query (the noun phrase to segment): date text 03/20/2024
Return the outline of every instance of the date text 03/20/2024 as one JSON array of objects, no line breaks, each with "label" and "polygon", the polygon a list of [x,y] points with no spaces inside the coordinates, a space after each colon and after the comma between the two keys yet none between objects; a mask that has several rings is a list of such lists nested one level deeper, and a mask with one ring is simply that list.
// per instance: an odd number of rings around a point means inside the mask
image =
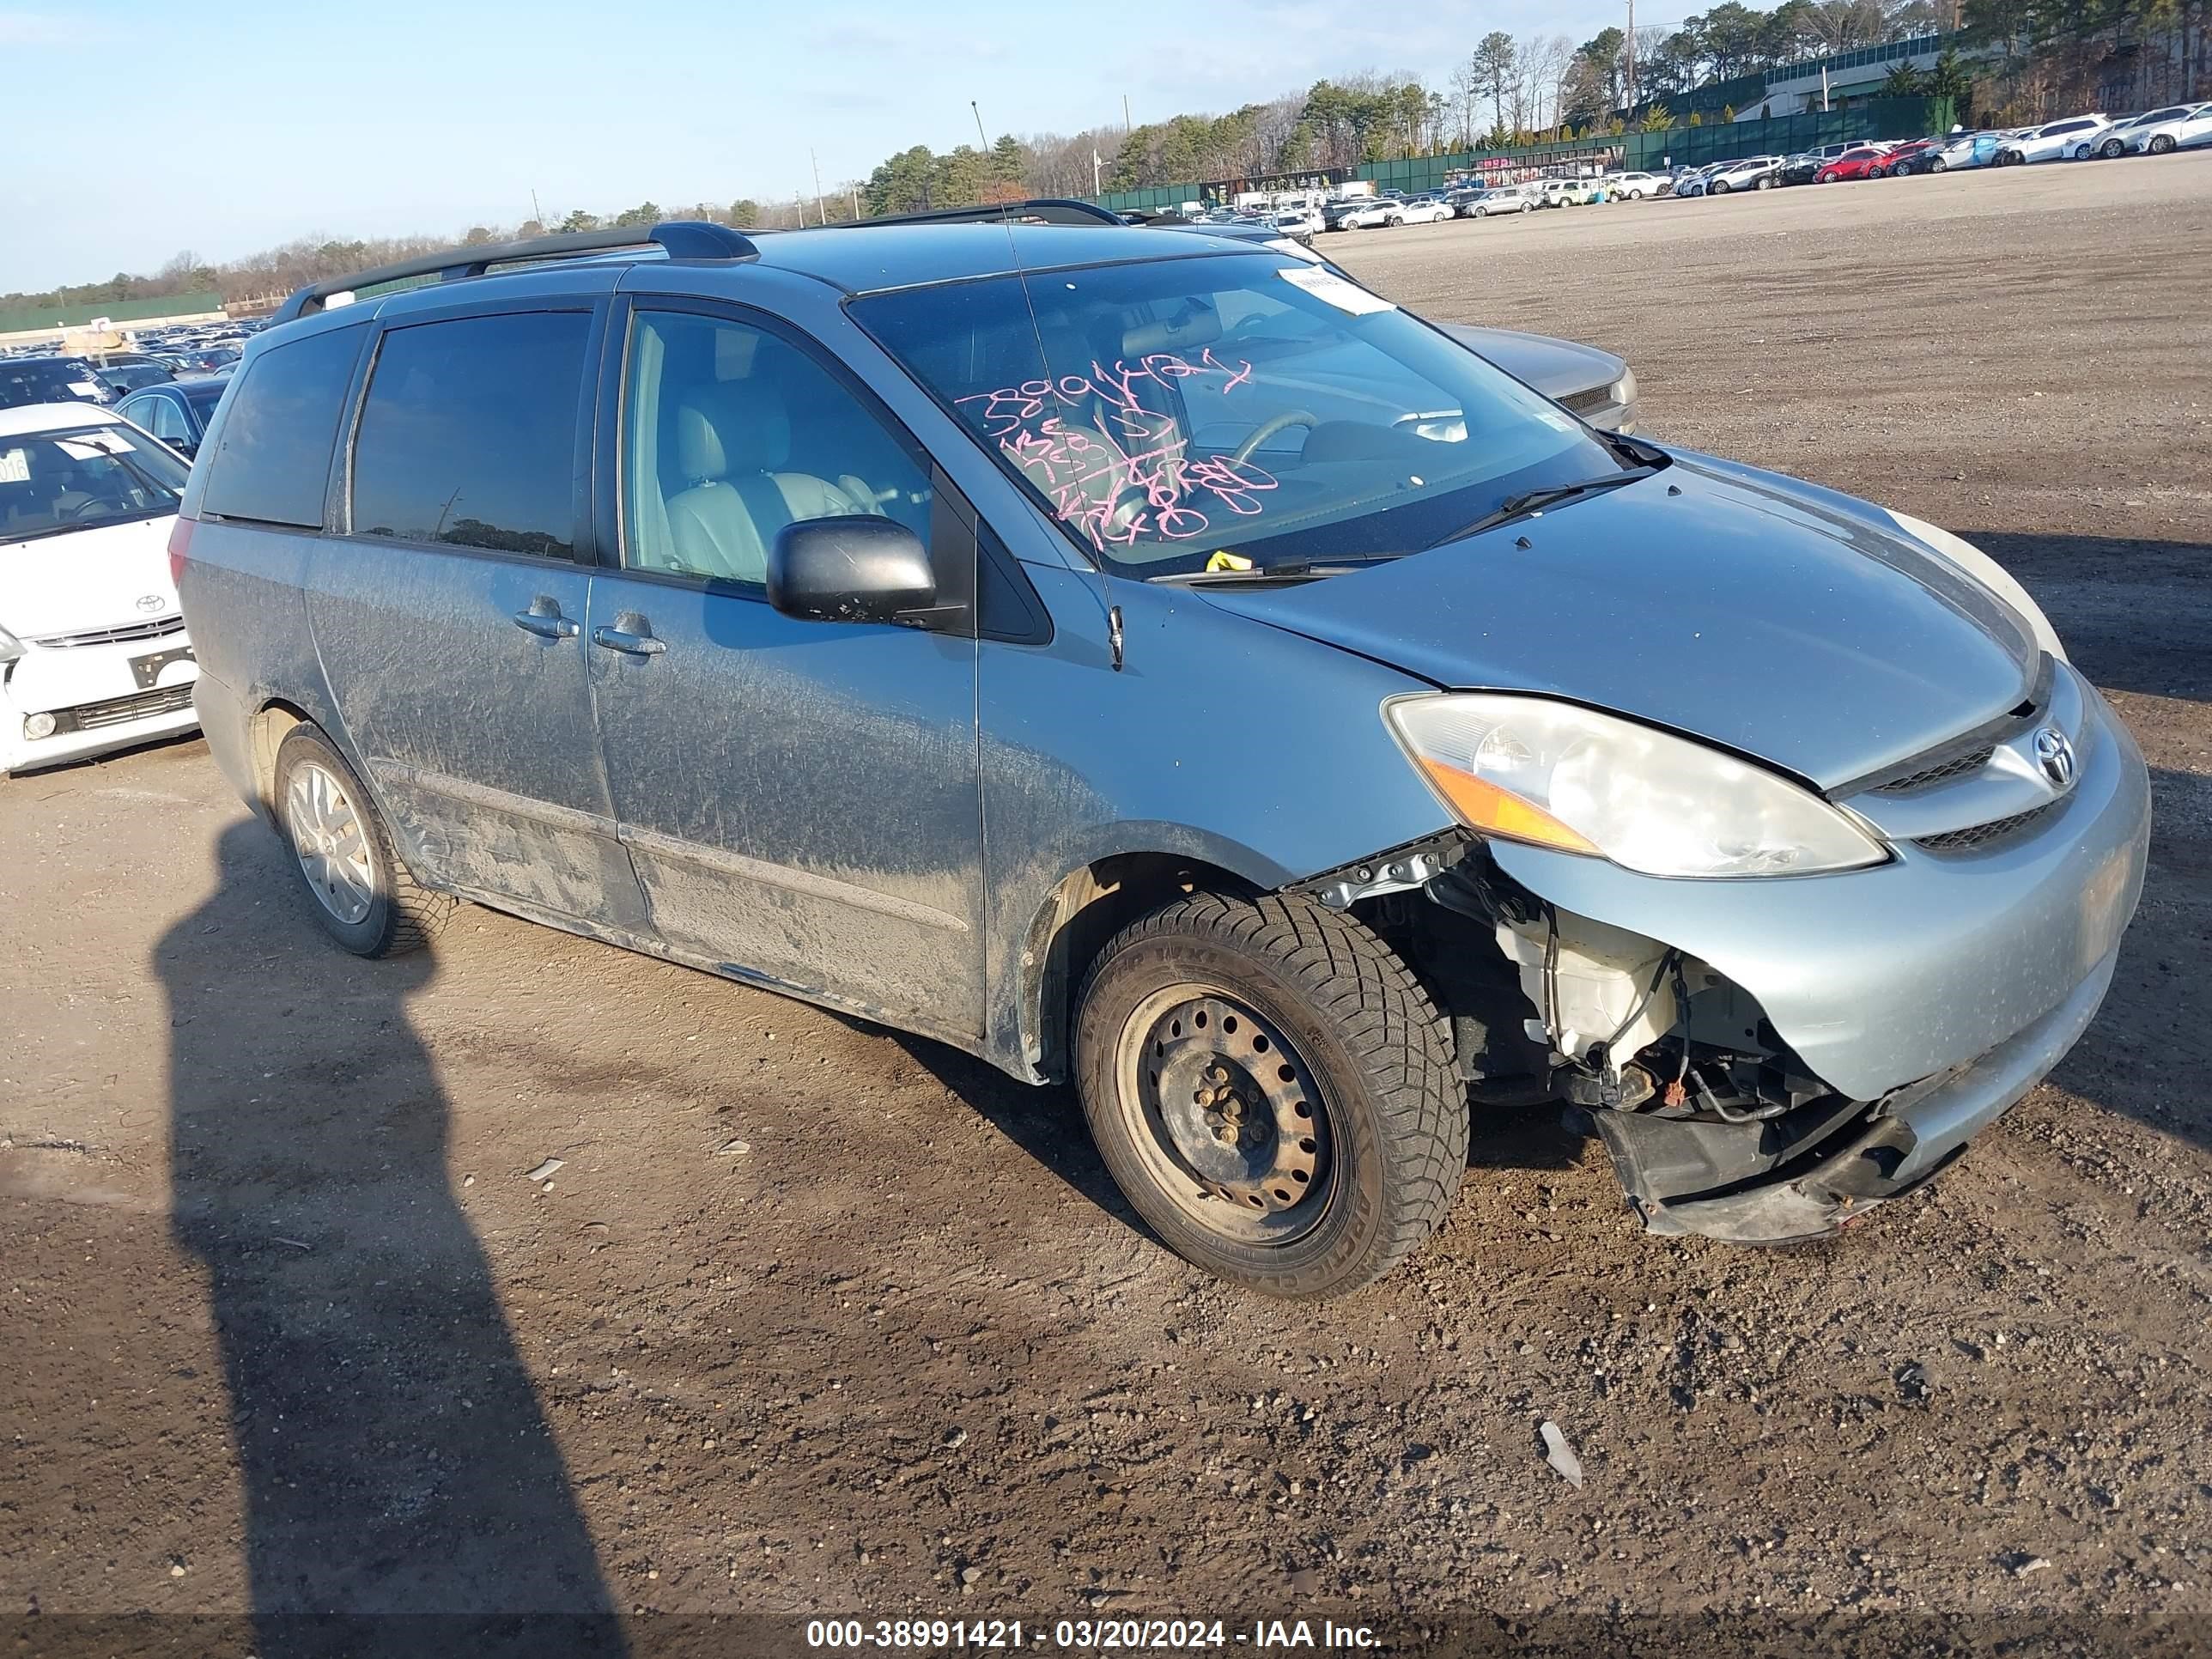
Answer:
[{"label": "date text 03/20/2024", "polygon": [[1048,1626],[1017,1620],[902,1620],[871,1621],[856,1620],[809,1620],[805,1634],[810,1649],[1046,1649],[1073,1651],[1178,1651],[1243,1647],[1256,1650],[1367,1650],[1381,1645],[1370,1627],[1303,1620],[1255,1620],[1248,1627],[1231,1627],[1221,1620],[1060,1620]]}]

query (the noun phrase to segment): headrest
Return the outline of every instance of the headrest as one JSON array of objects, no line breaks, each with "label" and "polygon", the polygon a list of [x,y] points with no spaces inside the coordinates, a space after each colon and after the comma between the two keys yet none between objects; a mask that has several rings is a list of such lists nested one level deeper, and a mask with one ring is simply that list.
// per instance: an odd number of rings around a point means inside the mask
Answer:
[{"label": "headrest", "polygon": [[783,466],[790,453],[790,425],[781,399],[772,386],[757,379],[703,386],[685,396],[678,410],[677,434],[679,467],[684,478],[693,483],[738,475],[773,471]]}]

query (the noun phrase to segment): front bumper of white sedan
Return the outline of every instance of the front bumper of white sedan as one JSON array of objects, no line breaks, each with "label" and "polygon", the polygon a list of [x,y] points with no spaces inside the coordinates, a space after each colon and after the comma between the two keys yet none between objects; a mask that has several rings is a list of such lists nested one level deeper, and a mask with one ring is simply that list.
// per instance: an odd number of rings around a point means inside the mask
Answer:
[{"label": "front bumper of white sedan", "polygon": [[198,668],[181,617],[172,617],[65,635],[25,640],[21,655],[0,666],[0,775],[89,757],[150,740],[191,732],[198,723],[191,701]]}]

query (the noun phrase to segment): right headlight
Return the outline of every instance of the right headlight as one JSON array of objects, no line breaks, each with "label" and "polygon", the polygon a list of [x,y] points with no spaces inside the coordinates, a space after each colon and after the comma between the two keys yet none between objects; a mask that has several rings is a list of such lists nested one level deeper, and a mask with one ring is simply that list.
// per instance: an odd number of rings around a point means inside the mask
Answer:
[{"label": "right headlight", "polygon": [[1386,720],[1417,769],[1463,824],[1483,833],[1606,859],[1632,871],[1662,877],[1723,878],[1796,875],[1857,868],[1885,861],[1884,849],[1839,810],[1787,780],[1712,748],[1620,718],[1543,698],[1487,693],[1407,696],[1385,704]]},{"label": "right headlight", "polygon": [[20,641],[3,627],[0,627],[0,665],[18,659],[25,654],[24,648]]}]

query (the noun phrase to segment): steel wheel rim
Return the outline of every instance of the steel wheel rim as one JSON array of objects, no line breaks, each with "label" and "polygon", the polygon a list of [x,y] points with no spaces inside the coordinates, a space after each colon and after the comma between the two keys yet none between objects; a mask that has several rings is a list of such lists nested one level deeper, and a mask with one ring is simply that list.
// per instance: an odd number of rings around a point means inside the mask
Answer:
[{"label": "steel wheel rim", "polygon": [[287,820],[295,853],[307,885],[327,912],[342,924],[356,925],[366,917],[374,897],[374,875],[362,819],[341,781],[315,762],[306,762],[293,769],[288,790]]},{"label": "steel wheel rim", "polygon": [[1310,1066],[1274,1023],[1241,1000],[1209,986],[1185,983],[1164,988],[1144,999],[1126,1020],[1117,1050],[1116,1102],[1131,1143],[1159,1190],[1184,1218],[1228,1240],[1266,1247],[1285,1247],[1318,1227],[1330,1204],[1336,1171],[1332,1114]]}]

